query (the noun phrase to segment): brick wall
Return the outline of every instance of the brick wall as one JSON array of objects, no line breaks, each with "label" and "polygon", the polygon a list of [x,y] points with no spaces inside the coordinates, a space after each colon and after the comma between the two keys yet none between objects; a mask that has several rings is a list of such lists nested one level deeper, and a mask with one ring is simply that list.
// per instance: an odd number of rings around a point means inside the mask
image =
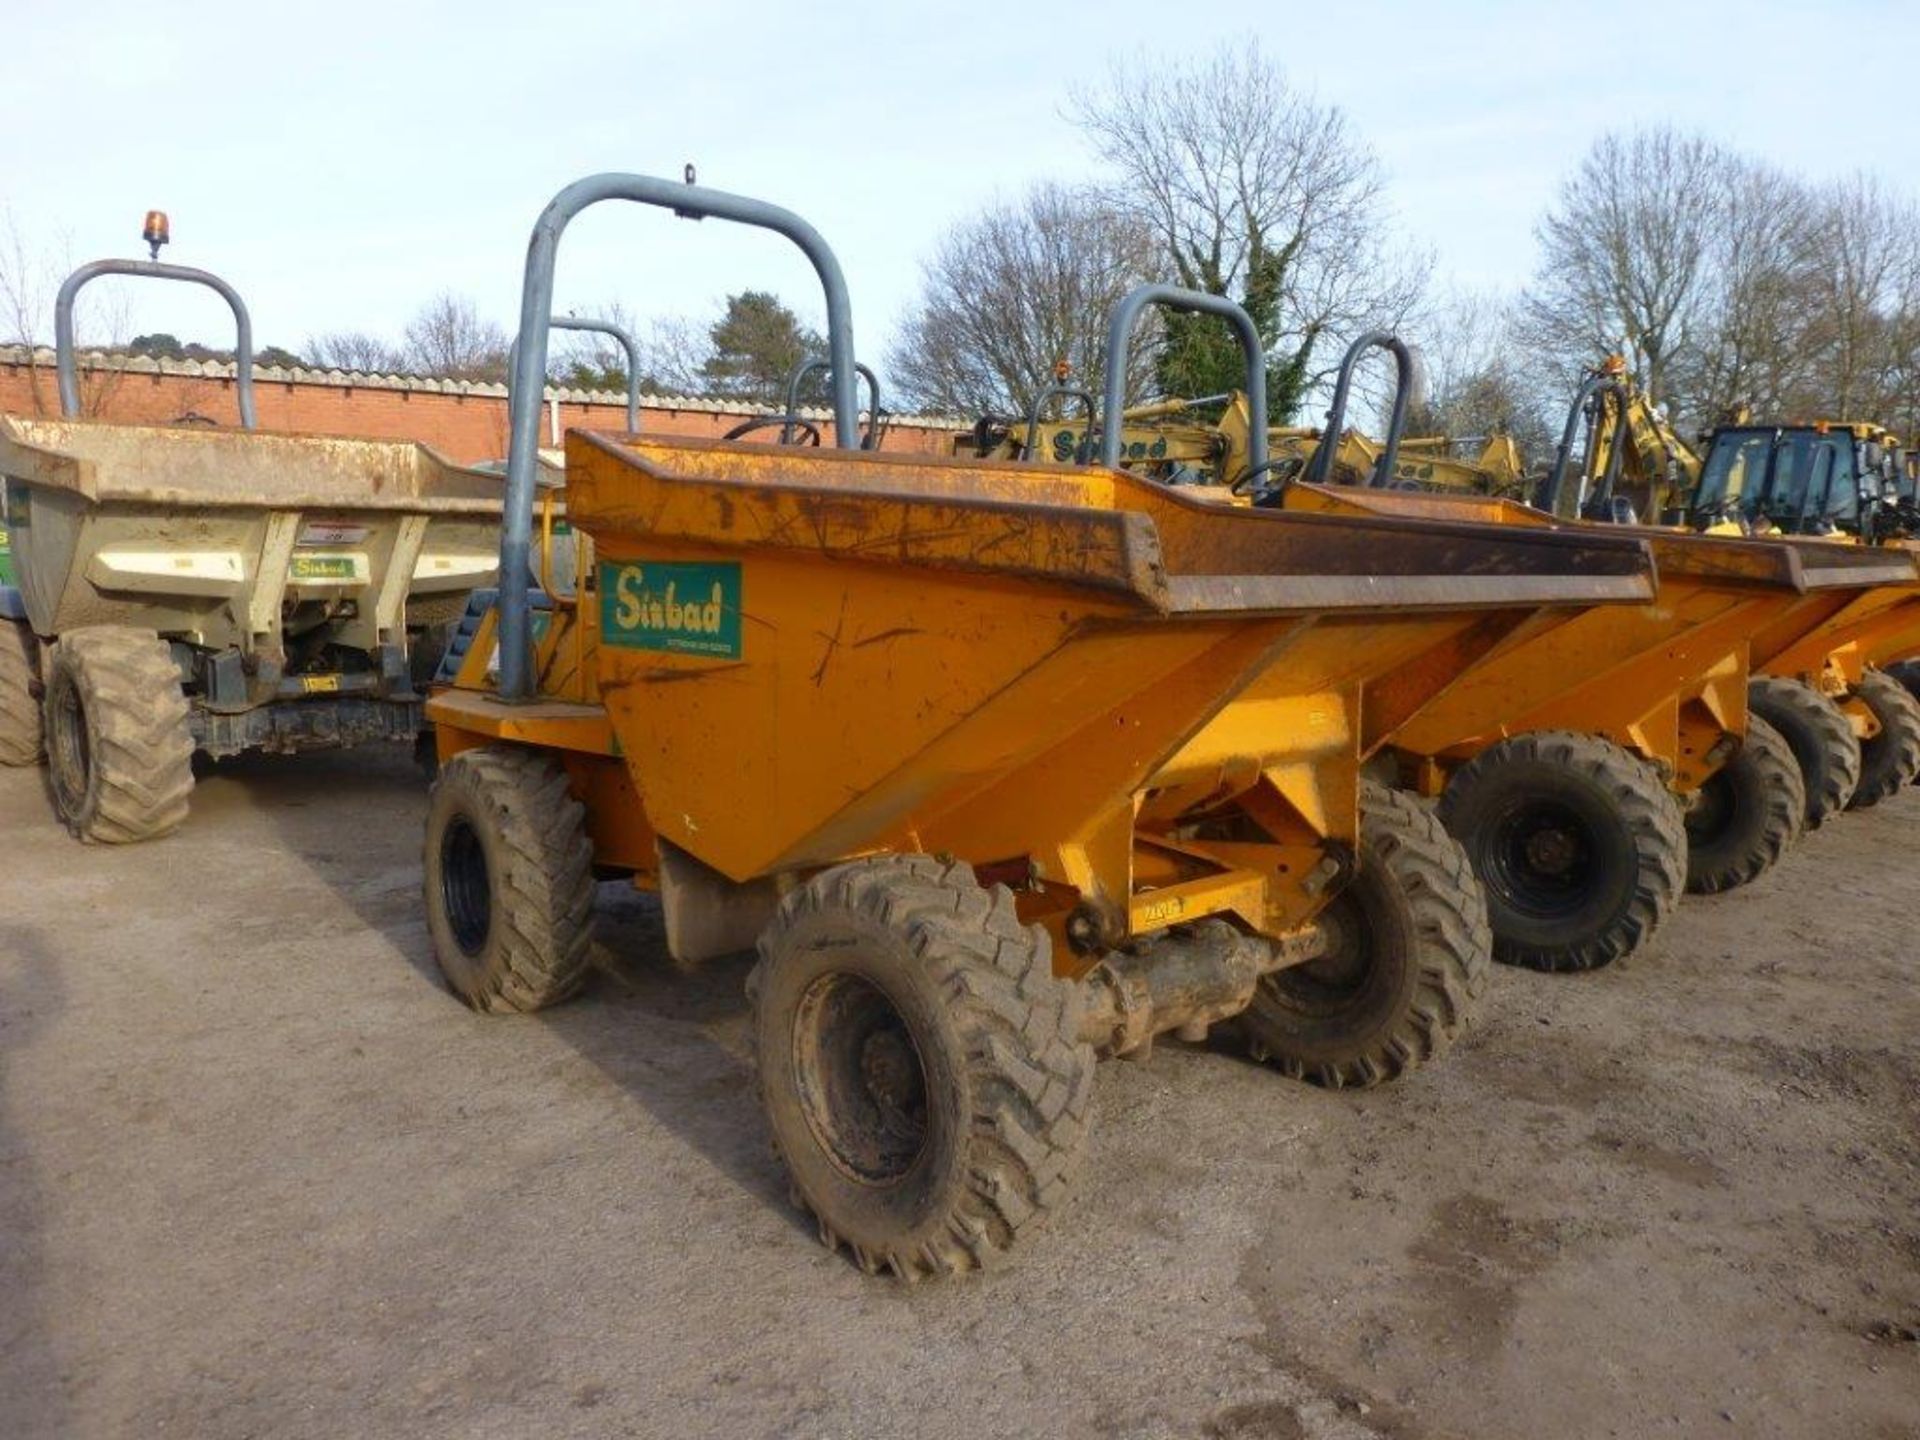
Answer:
[{"label": "brick wall", "polygon": [[[335,372],[257,370],[253,392],[261,429],[420,441],[459,462],[472,463],[505,457],[509,425],[503,388],[399,377],[343,376]],[[82,363],[83,410],[89,415],[132,422],[171,423],[189,415],[202,415],[224,425],[238,423],[231,367],[137,360],[121,364]],[[34,362],[20,349],[0,353],[0,413],[57,415],[58,400],[52,363],[44,350]],[[655,434],[718,438],[752,411],[748,407],[643,401],[641,429]],[[560,427],[625,430],[625,397],[567,391],[558,407]],[[950,454],[952,426],[908,420],[890,425],[882,448],[911,453]],[[778,433],[763,430],[753,438],[771,440]]]}]

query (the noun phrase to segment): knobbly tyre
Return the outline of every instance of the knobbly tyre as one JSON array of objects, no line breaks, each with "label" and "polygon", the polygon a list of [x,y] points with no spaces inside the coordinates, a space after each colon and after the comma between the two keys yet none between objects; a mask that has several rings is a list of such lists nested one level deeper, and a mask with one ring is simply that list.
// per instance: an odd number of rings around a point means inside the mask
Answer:
[{"label": "knobbly tyre", "polygon": [[[1653,583],[1645,547],[1630,539],[1231,511],[1128,475],[896,457],[858,450],[850,308],[837,261],[818,233],[789,211],[718,191],[636,175],[596,175],[559,192],[533,230],[523,291],[499,603],[488,612],[452,684],[429,702],[441,762],[424,837],[425,900],[435,955],[453,990],[480,1011],[531,1011],[573,993],[587,973],[594,875],[623,874],[661,896],[669,950],[684,964],[758,945],[750,988],[760,1096],[797,1197],[862,1266],[910,1279],[978,1267],[1062,1203],[1084,1147],[1095,1053],[1139,1055],[1169,1030],[1191,1040],[1232,1017],[1284,1068],[1330,1085],[1373,1083],[1434,1058],[1463,1029],[1479,999],[1490,955],[1483,908],[1459,848],[1422,808],[1360,779],[1375,713],[1369,683],[1397,671],[1399,704],[1445,682],[1410,657],[1472,649],[1493,613],[1523,618],[1558,604],[1645,603]],[[834,449],[568,434],[569,514],[597,556],[585,585],[535,621],[526,597],[535,449],[556,247],[575,213],[614,198],[771,229],[807,254],[826,291]]]},{"label": "knobbly tyre", "polygon": [[[285,752],[387,739],[411,742],[423,726],[423,684],[471,590],[494,575],[500,479],[453,465],[418,445],[255,431],[250,318],[234,288],[205,271],[151,262],[108,260],[85,265],[66,280],[55,305],[62,420],[0,415],[0,458],[17,586],[0,587],[0,764],[49,764],[53,806],[71,833],[85,842],[128,843],[170,834],[188,815],[195,752],[216,758],[256,749]],[[128,274],[207,285],[228,300],[238,327],[235,386],[242,431],[81,420],[72,315],[79,289],[100,274]]]}]

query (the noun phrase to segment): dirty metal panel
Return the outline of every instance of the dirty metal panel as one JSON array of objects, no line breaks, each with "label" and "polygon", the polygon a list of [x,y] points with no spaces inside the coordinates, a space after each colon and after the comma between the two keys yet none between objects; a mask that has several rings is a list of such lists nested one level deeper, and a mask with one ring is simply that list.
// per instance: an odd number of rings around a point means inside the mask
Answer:
[{"label": "dirty metal panel", "polygon": [[500,476],[454,464],[421,444],[313,435],[0,416],[0,474],[25,485],[71,490],[104,504],[119,502],[207,508],[351,505],[363,509],[499,515],[503,486]]},{"label": "dirty metal panel", "polygon": [[1646,536],[1662,573],[1694,580],[1714,580],[1797,590],[1805,588],[1804,572],[1797,552],[1788,546],[1763,541],[1721,536],[1694,535],[1652,527],[1624,527]]},{"label": "dirty metal panel", "polygon": [[[569,517],[607,553],[660,540],[703,544],[734,552],[795,551],[884,565],[974,572],[1103,590],[1155,610],[1165,609],[1165,586],[1151,527],[1139,517],[1096,507],[1043,507],[1013,499],[928,496],[850,483],[846,466],[798,468],[808,484],[791,483],[796,464],[785,454],[752,447],[709,448],[653,442],[620,443],[594,433],[569,432]],[[689,474],[677,469],[684,452],[700,463]],[[884,472],[861,472],[859,478],[872,480]]]}]

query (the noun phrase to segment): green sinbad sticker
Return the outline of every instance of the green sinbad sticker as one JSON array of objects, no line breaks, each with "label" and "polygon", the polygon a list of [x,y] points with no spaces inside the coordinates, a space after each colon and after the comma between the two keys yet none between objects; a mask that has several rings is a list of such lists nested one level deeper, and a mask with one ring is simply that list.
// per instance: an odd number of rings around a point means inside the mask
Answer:
[{"label": "green sinbad sticker", "polygon": [[741,657],[741,568],[738,562],[708,563],[602,561],[598,567],[602,642],[629,648],[735,659]]},{"label": "green sinbad sticker", "polygon": [[291,561],[290,578],[297,580],[353,580],[357,572],[354,558],[350,556],[295,556]]}]

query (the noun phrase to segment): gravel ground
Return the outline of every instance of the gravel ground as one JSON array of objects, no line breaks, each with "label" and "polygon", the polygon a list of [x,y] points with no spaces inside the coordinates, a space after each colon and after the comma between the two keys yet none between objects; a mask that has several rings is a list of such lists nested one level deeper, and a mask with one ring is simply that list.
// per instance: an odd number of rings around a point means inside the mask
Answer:
[{"label": "gravel ground", "polygon": [[819,1247],[787,1199],[748,1080],[741,962],[676,974],[648,899],[603,886],[597,983],[580,1000],[536,1019],[480,1020],[447,997],[432,970],[418,896],[422,789],[404,757],[342,755],[230,763],[204,779],[182,835],[130,850],[81,850],[56,829],[32,772],[0,774],[0,1436],[843,1436],[1254,1437],[1920,1436],[1920,1014],[1912,933],[1920,794],[1829,826],[1750,892],[1688,904],[1654,953],[1586,978],[1499,971],[1485,1023],[1442,1066],[1375,1094],[1327,1094],[1283,1081],[1228,1049],[1161,1045],[1149,1064],[1103,1066],[1088,1183],[1074,1209],[993,1275],[913,1290],[866,1278]]}]

